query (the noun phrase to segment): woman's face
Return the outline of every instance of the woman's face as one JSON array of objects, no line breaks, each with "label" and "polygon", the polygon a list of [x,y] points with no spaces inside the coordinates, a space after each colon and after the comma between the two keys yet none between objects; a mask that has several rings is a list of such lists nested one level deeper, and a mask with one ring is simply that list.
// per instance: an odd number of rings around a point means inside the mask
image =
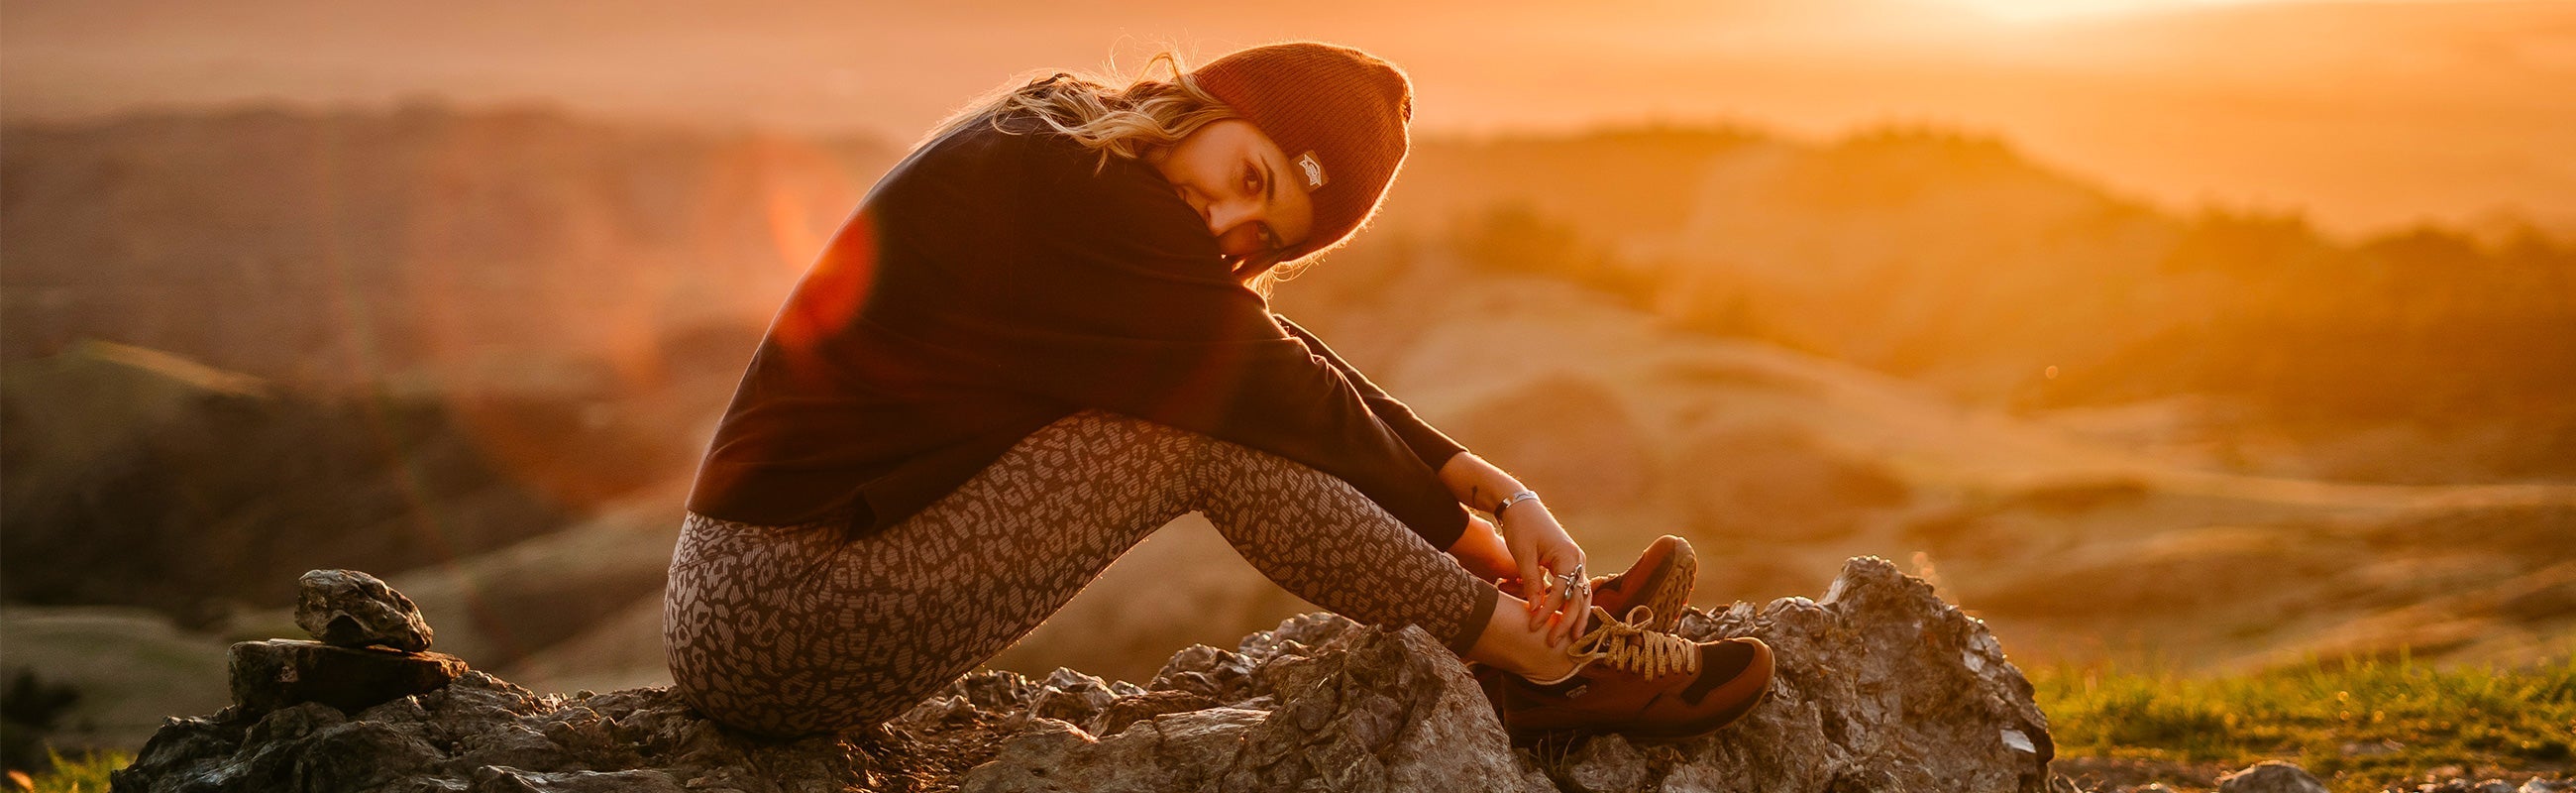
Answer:
[{"label": "woman's face", "polygon": [[1304,182],[1275,143],[1249,121],[1231,119],[1207,124],[1181,140],[1158,158],[1148,158],[1182,197],[1203,219],[1225,255],[1238,259],[1303,242],[1312,229],[1312,206]]}]

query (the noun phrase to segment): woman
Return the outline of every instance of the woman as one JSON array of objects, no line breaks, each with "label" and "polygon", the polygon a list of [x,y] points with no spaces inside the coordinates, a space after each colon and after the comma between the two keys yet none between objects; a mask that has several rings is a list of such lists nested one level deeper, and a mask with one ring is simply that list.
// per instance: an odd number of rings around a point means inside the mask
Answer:
[{"label": "woman", "polygon": [[1614,728],[1640,735],[1706,732],[1749,709],[1769,678],[1769,651],[1750,639],[1695,644],[1664,632],[1687,594],[1692,561],[1677,538],[1656,544],[1630,573],[1595,581],[1583,576],[1584,553],[1522,484],[1422,422],[1265,302],[1278,270],[1339,245],[1373,213],[1409,146],[1410,84],[1392,65],[1356,50],[1314,42],[1245,49],[1186,74],[1165,54],[1173,76],[1116,89],[1065,73],[997,94],[944,123],[875,186],[788,300],[755,355],[701,469],[672,568],[665,622],[675,687],[709,717],[751,732],[784,736],[868,726],[902,712],[1026,634],[1147,533],[1186,512],[1201,511],[1264,575],[1307,600],[1368,624],[1419,626],[1480,665],[1506,723],[1533,728]]}]

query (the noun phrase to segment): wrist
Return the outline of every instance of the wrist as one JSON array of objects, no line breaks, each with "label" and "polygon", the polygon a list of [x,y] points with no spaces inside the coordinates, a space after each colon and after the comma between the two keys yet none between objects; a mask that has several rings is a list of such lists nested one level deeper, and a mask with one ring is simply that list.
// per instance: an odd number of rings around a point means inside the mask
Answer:
[{"label": "wrist", "polygon": [[1490,511],[1498,522],[1508,510],[1515,508],[1526,508],[1539,504],[1539,497],[1535,492],[1527,489],[1520,489],[1510,495],[1502,498],[1497,503]]}]

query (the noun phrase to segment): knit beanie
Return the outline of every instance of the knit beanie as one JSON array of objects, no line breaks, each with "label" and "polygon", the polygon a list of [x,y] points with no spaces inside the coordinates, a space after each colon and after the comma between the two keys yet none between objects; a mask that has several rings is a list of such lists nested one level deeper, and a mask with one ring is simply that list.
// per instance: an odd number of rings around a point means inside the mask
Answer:
[{"label": "knit beanie", "polygon": [[1283,252],[1280,262],[1296,260],[1339,244],[1373,215],[1409,148],[1408,124],[1411,113],[1411,85],[1401,69],[1358,49],[1316,42],[1289,42],[1245,49],[1214,60],[1190,73],[1197,86],[1227,104],[1276,143],[1291,165],[1289,179],[1307,188],[1314,210],[1312,229],[1304,241]]}]

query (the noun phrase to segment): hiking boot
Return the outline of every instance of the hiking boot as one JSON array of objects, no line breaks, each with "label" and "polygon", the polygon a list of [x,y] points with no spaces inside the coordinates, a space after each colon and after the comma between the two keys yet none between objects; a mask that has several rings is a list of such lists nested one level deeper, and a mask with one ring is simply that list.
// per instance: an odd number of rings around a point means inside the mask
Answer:
[{"label": "hiking boot", "polygon": [[[1627,620],[1633,607],[1648,606],[1651,612],[1640,626],[1648,630],[1669,632],[1676,626],[1693,590],[1697,566],[1695,552],[1684,537],[1665,535],[1651,543],[1628,569],[1617,575],[1591,577],[1592,604]],[[1495,582],[1504,592],[1520,592],[1517,578],[1506,578]]]},{"label": "hiking boot", "polygon": [[1665,535],[1652,542],[1627,570],[1617,575],[1592,578],[1592,605],[1625,619],[1635,606],[1648,606],[1650,613],[1639,627],[1649,631],[1670,632],[1677,624],[1694,588],[1697,564],[1694,551],[1684,537]]},{"label": "hiking boot", "polygon": [[1775,666],[1769,646],[1750,637],[1699,642],[1621,622],[1596,606],[1584,632],[1567,651],[1581,659],[1574,671],[1554,681],[1538,682],[1495,667],[1479,665],[1474,672],[1514,744],[1524,746],[1552,733],[1616,733],[1639,740],[1679,740],[1711,733],[1741,718],[1764,698]]}]

